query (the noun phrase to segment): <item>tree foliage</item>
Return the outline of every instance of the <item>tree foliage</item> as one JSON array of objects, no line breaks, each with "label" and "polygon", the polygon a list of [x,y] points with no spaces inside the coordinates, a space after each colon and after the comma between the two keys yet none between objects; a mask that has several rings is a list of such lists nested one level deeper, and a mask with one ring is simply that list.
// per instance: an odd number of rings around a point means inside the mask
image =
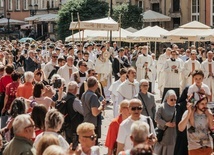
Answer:
[{"label": "tree foliage", "polygon": [[102,18],[107,16],[109,8],[108,3],[102,1],[96,0],[70,0],[65,4],[64,4],[58,14],[59,14],[59,19],[57,22],[57,33],[58,39],[64,40],[65,38],[66,37],[72,34],[72,31],[69,30],[69,28],[71,20],[71,13],[73,13],[73,19],[74,21],[78,21],[77,14],[79,12],[80,19],[81,21],[85,20],[89,20]]},{"label": "tree foliage", "polygon": [[114,8],[113,6],[113,19],[117,21],[119,21],[119,17],[121,14],[121,27],[124,28],[132,27],[137,29],[141,29],[142,28],[142,24],[143,24],[141,20],[141,18],[142,18],[140,14],[142,13],[142,8],[141,8],[136,5],[131,5],[124,3],[125,4],[115,6]]}]

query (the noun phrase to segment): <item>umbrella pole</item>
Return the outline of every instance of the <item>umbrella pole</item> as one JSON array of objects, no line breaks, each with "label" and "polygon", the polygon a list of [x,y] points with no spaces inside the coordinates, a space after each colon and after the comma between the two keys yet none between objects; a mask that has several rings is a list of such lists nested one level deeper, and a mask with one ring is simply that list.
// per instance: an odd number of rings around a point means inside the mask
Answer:
[{"label": "umbrella pole", "polygon": [[82,44],[81,39],[80,26],[80,23],[79,12],[77,12],[78,23],[79,33],[79,40]]},{"label": "umbrella pole", "polygon": [[154,52],[156,56],[157,51],[156,53],[157,46],[157,42],[155,40],[155,52]]},{"label": "umbrella pole", "polygon": [[119,20],[119,35],[120,47],[121,45],[121,15],[120,13]]},{"label": "umbrella pole", "polygon": [[82,32],[82,42],[84,42],[84,29]]},{"label": "umbrella pole", "polygon": [[[74,42],[74,32],[72,28],[72,42]],[[73,23],[73,11],[71,14],[71,20]]]}]

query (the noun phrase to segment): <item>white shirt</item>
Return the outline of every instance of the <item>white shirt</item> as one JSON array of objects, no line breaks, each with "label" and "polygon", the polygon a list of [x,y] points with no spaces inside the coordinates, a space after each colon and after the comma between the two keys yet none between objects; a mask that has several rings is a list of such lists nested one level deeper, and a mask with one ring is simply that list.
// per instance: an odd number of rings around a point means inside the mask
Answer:
[{"label": "white shirt", "polygon": [[[99,146],[92,146],[91,149],[91,154],[89,155],[100,155]],[[86,154],[85,154],[82,150],[81,155],[88,155]]]},{"label": "white shirt", "polygon": [[[189,87],[187,96],[188,95],[189,96],[193,94],[195,92],[199,92],[199,88],[200,89],[198,86],[197,87],[195,83],[190,86]],[[206,84],[202,83],[201,88],[204,89],[206,95],[211,95],[211,93],[209,88]]]},{"label": "white shirt", "polygon": [[[128,118],[123,121],[120,125],[117,138],[117,142],[122,143],[120,144],[124,144],[124,150],[127,150],[133,148],[133,144],[130,138],[131,132],[131,128],[130,130],[132,123],[135,121],[131,119],[131,116],[128,117]],[[139,121],[142,121],[148,123],[147,118],[149,118],[150,120],[150,125],[149,125],[151,129],[151,133],[153,133],[155,137],[156,136],[153,124],[151,118],[149,117],[143,116],[145,115],[140,115],[140,117]]]}]

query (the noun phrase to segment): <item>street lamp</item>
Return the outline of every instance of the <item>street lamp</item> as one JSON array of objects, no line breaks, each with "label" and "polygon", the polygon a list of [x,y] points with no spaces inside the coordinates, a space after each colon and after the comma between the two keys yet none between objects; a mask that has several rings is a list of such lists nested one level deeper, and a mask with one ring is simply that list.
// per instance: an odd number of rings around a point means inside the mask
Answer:
[{"label": "street lamp", "polygon": [[8,24],[8,36],[9,38],[10,28],[10,19],[11,15],[9,11],[7,14]]},{"label": "street lamp", "polygon": [[30,4],[29,7],[30,15],[32,16],[36,15],[38,8],[38,4],[33,4],[35,5]]}]

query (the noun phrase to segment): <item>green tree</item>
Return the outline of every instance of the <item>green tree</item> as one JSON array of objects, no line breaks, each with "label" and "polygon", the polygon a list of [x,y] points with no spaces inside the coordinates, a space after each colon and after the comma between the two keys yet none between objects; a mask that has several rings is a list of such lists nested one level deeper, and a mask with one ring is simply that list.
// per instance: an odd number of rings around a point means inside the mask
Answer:
[{"label": "green tree", "polygon": [[78,21],[77,16],[77,12],[79,12],[80,19],[81,21],[85,20],[89,20],[102,18],[107,16],[109,8],[108,3],[102,1],[96,0],[70,0],[65,4],[63,5],[61,9],[58,13],[59,15],[59,19],[57,22],[57,33],[58,39],[64,40],[65,38],[66,37],[72,34],[72,32],[69,28],[71,20],[71,13],[73,13],[73,15],[74,21]]},{"label": "green tree", "polygon": [[142,28],[142,24],[143,24],[141,20],[142,16],[140,15],[142,12],[142,8],[141,8],[136,5],[131,5],[124,3],[125,4],[115,6],[114,8],[113,6],[113,19],[117,21],[119,21],[119,17],[121,14],[121,27],[125,29],[125,28],[132,27],[137,29],[141,29]]}]

